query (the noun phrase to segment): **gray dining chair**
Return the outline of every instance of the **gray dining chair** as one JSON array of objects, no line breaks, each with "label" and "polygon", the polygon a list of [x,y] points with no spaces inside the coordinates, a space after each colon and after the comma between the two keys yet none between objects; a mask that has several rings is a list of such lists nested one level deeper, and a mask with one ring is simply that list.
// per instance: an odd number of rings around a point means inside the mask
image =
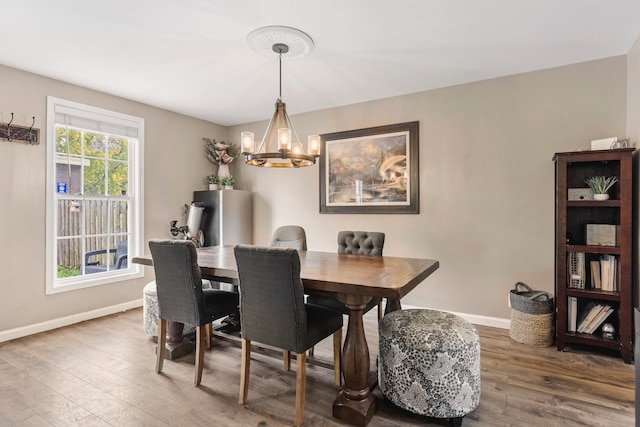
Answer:
[{"label": "gray dining chair", "polygon": [[216,289],[203,289],[200,268],[198,264],[196,245],[191,240],[164,240],[154,239],[149,242],[155,272],[158,303],[158,331],[156,373],[162,372],[166,339],[167,321],[196,325],[196,349],[194,385],[197,386],[201,383],[204,360],[204,349],[210,343],[211,335],[211,323],[236,311],[239,303],[239,297],[237,293]]},{"label": "gray dining chair", "polygon": [[275,248],[244,245],[236,245],[234,251],[238,270],[239,284],[242,339],[242,361],[239,403],[244,404],[247,399],[249,383],[251,346],[252,341],[296,353],[297,357],[295,426],[299,426],[303,424],[306,381],[306,351],[317,343],[330,335],[334,336],[334,368],[339,383],[340,361],[340,349],[343,320],[343,316],[336,311],[316,306],[305,304],[303,283],[300,277],[300,260],[297,250],[290,248]]},{"label": "gray dining chair", "polygon": [[[287,225],[278,227],[273,233],[269,245],[270,247],[291,248],[298,250],[307,250],[306,232],[303,227],[296,225]],[[290,352],[285,349],[283,354],[284,368],[286,370],[290,369]]]},{"label": "gray dining chair", "polygon": [[[337,252],[340,254],[353,254],[371,256],[382,256],[385,239],[385,233],[379,232],[355,231],[340,231],[337,238],[338,244]],[[307,301],[308,303],[330,308],[344,314],[349,314],[348,310],[344,304],[334,298],[316,295],[309,295]],[[377,305],[378,307],[378,319],[380,320],[383,316],[382,301],[378,298],[373,298],[366,306],[363,311],[365,313]]]},{"label": "gray dining chair", "polygon": [[303,227],[295,225],[286,225],[277,228],[272,235],[269,245],[271,247],[276,247],[293,248],[299,250],[307,250],[306,234]]}]

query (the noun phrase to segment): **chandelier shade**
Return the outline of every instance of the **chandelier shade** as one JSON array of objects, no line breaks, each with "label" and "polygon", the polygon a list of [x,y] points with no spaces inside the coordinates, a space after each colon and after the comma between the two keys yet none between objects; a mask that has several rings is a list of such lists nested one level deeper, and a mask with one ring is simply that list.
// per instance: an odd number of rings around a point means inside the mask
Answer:
[{"label": "chandelier shade", "polygon": [[[272,51],[278,54],[279,66],[280,95],[275,104],[275,111],[269,123],[262,139],[256,147],[256,143],[253,132],[241,132],[241,148],[246,163],[252,166],[275,168],[296,168],[314,165],[320,153],[320,135],[309,135],[306,154],[286,110],[286,105],[282,100],[282,57],[289,52],[289,45],[277,42],[272,44]],[[262,43],[275,37],[282,37],[286,35],[289,40],[295,40],[295,50],[305,54],[309,52],[313,45],[310,37],[296,29],[285,27],[264,27],[252,32],[247,39],[248,44],[256,40]],[[307,43],[306,48],[300,44]]]}]

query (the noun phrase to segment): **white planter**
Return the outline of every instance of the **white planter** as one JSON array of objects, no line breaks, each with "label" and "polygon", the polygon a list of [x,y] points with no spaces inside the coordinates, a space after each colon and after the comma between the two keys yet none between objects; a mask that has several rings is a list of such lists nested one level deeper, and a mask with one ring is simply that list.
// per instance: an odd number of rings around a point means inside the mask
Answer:
[{"label": "white planter", "polygon": [[218,188],[218,184],[208,184],[208,187],[209,191],[217,190]]},{"label": "white planter", "polygon": [[594,194],[593,196],[594,200],[599,201],[604,201],[609,199],[609,194]]},{"label": "white planter", "polygon": [[225,185],[224,188],[226,190],[233,190],[234,188],[234,186],[230,185]]}]

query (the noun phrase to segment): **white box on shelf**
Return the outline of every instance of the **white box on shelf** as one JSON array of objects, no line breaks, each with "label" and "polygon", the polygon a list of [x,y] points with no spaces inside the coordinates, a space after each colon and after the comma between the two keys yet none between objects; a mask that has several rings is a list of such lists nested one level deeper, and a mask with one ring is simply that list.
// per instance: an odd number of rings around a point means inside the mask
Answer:
[{"label": "white box on shelf", "polygon": [[586,224],[586,245],[611,246],[618,246],[619,238],[619,226],[607,224]]},{"label": "white box on shelf", "polygon": [[591,141],[591,150],[602,150],[611,149],[613,144],[617,141],[617,137],[607,137],[609,138],[605,138]]}]

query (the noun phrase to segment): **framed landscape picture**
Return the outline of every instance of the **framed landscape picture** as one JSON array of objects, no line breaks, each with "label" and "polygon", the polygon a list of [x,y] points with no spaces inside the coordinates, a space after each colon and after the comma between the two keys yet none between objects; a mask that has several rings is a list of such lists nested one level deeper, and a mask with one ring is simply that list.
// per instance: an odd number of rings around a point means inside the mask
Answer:
[{"label": "framed landscape picture", "polygon": [[321,135],[320,178],[320,213],[361,213],[365,214],[398,213],[419,214],[419,122],[410,122]]}]

